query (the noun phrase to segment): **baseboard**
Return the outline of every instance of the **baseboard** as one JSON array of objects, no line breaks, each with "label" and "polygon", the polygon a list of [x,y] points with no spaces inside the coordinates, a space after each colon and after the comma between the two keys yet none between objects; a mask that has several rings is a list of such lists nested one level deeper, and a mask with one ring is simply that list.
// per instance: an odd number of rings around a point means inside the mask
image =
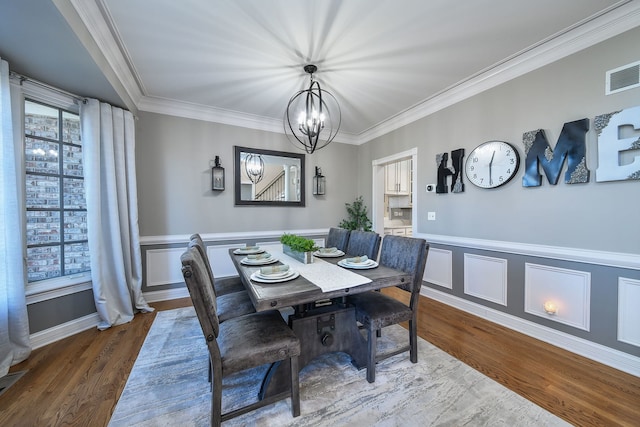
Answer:
[{"label": "baseboard", "polygon": [[30,339],[32,349],[36,349],[42,347],[91,328],[97,327],[100,321],[100,318],[97,312],[96,312],[53,327],[48,329],[31,334]]},{"label": "baseboard", "polygon": [[148,303],[156,302],[181,298],[190,297],[188,290],[185,285],[184,287],[165,290],[145,292],[143,296]]},{"label": "baseboard", "polygon": [[537,339],[563,349],[627,373],[640,378],[640,358],[632,355],[549,328],[522,319],[463,299],[434,289],[423,286],[420,294],[466,312]]}]

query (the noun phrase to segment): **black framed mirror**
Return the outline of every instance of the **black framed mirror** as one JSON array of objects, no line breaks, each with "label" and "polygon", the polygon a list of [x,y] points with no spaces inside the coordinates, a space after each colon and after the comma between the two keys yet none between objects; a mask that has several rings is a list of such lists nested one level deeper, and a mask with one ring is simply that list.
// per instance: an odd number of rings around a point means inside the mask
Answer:
[{"label": "black framed mirror", "polygon": [[290,206],[305,207],[305,155],[303,154],[234,146],[234,179],[235,205],[274,206]]}]

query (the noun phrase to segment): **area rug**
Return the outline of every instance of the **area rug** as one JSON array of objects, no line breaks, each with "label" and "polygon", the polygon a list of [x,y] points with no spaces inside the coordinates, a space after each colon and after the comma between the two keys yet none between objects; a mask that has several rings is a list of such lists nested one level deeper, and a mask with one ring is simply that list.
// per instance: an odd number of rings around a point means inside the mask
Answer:
[{"label": "area rug", "polygon": [[[377,364],[375,384],[366,382],[366,370],[358,370],[351,365],[349,356],[343,353],[332,353],[317,358],[300,372],[301,416],[292,418],[289,398],[274,404],[225,422],[224,426],[447,426],[568,426],[564,421],[447,354],[420,338],[418,364],[409,363],[407,352],[385,360]],[[208,426],[210,418],[210,386],[207,379],[208,351],[196,316],[192,306],[158,313],[143,345],[110,421],[109,427],[132,426]],[[262,367],[235,375],[225,380],[222,403],[225,410],[251,399],[255,400],[262,376],[266,368]],[[385,328],[379,342],[382,351],[398,342],[406,342],[408,335],[406,330],[399,326]]]}]

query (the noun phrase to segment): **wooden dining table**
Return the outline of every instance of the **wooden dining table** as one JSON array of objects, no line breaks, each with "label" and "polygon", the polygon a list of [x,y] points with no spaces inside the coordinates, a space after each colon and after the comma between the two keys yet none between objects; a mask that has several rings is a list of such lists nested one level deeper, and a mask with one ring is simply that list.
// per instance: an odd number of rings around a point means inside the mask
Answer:
[{"label": "wooden dining table", "polygon": [[[328,276],[334,281],[326,291],[312,281],[319,282],[317,271],[305,273],[308,268],[298,261],[288,257],[275,247],[264,247],[280,260],[272,265],[288,264],[290,269],[301,272],[299,276],[291,280],[277,283],[261,283],[252,279],[251,275],[262,266],[249,266],[240,262],[247,256],[235,254],[233,249],[229,249],[229,254],[252,301],[256,311],[293,308],[293,314],[289,315],[288,322],[300,341],[301,351],[299,358],[299,370],[303,368],[313,359],[323,354],[333,352],[343,352],[349,354],[353,364],[358,370],[366,367],[367,349],[366,340],[359,330],[355,315],[355,308],[349,305],[348,295],[377,290],[410,282],[412,278],[410,274],[380,265],[370,269],[348,270],[359,277],[346,276],[337,262],[350,256],[323,258],[315,258],[313,263],[327,263],[314,266],[313,270],[326,271]],[[286,391],[290,385],[289,379],[290,373],[288,362],[277,362],[271,366],[264,379],[260,393],[260,398],[266,398]],[[354,279],[365,283],[352,285]]]}]

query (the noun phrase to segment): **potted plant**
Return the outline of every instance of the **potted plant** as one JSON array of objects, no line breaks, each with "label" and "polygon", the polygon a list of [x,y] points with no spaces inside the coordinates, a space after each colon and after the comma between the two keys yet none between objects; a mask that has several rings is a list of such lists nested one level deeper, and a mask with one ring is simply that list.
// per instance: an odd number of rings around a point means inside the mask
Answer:
[{"label": "potted plant", "polygon": [[297,260],[306,264],[313,262],[312,252],[318,249],[313,240],[292,234],[285,234],[281,236],[280,241],[283,245],[283,252]]},{"label": "potted plant", "polygon": [[345,203],[348,215],[348,219],[345,219],[340,222],[339,227],[350,230],[371,231],[372,223],[368,216],[367,207],[364,205],[362,196],[359,196],[354,202],[353,204]]}]

